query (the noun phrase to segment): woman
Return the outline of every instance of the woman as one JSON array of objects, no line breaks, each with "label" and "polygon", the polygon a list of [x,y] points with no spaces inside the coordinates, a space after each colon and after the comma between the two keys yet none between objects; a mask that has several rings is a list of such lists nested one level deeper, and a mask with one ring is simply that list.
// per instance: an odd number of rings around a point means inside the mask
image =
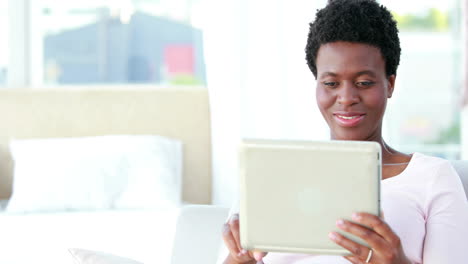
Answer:
[{"label": "woman", "polygon": [[388,10],[372,0],[337,0],[329,2],[327,6],[317,12],[316,19],[311,25],[306,48],[306,57],[308,65],[317,80],[316,99],[320,110],[330,129],[332,139],[375,141],[381,145],[383,160],[382,205],[385,218],[364,213],[355,213],[352,219],[369,227],[369,229],[338,218],[337,225],[340,229],[363,238],[372,248],[367,248],[331,231],[330,236],[331,240],[353,253],[349,256],[319,256],[291,254],[249,252],[242,249],[239,242],[239,224],[237,214],[230,218],[224,229],[223,238],[229,253],[224,263],[254,263],[263,261],[268,264],[291,263],[353,263],[402,264],[413,263],[436,264],[468,263],[468,207],[465,194],[459,177],[447,161],[417,153],[410,155],[399,152],[387,145],[382,137],[382,122],[388,98],[392,98],[400,56],[400,47],[396,23]]}]

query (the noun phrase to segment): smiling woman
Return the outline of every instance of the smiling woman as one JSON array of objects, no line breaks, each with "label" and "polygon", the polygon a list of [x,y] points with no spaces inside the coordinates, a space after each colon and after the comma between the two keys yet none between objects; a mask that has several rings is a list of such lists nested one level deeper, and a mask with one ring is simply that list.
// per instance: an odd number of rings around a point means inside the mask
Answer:
[{"label": "smiling woman", "polygon": [[373,46],[340,41],[322,45],[319,50],[317,58],[318,71],[316,97],[319,108],[330,128],[332,138],[349,140],[356,139],[372,140],[381,137],[382,125],[382,119],[385,111],[387,99],[392,96],[395,80],[395,75],[387,76],[385,70],[385,62],[378,48]]},{"label": "smiling woman", "polygon": [[230,251],[225,263],[253,263],[260,259],[269,264],[296,263],[344,263],[405,264],[414,263],[421,264],[464,263],[468,258],[468,248],[465,241],[468,236],[468,203],[459,177],[448,161],[416,152],[408,154],[395,150],[386,143],[382,135],[383,117],[389,100],[394,93],[401,50],[396,22],[388,10],[373,0],[333,0],[324,8],[317,12],[316,19],[310,26],[306,49],[306,57],[309,68],[317,80],[316,99],[320,110],[330,129],[330,139],[344,140],[374,141],[382,146],[382,172],[381,195],[382,207],[385,217],[357,211],[347,219],[337,219],[336,224],[343,231],[361,237],[370,247],[359,244],[335,232],[330,232],[329,237],[334,242],[353,254],[344,257],[300,255],[279,253],[255,253],[243,250],[239,242],[239,218],[235,216],[225,225],[224,240]]}]

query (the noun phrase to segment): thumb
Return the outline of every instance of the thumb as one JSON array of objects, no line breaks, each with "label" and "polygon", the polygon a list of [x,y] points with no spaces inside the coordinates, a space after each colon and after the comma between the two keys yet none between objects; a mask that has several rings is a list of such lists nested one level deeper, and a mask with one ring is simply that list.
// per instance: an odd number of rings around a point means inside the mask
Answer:
[{"label": "thumb", "polygon": [[262,252],[254,251],[253,254],[254,259],[257,261],[261,261],[263,258],[264,257],[268,254],[264,252]]}]

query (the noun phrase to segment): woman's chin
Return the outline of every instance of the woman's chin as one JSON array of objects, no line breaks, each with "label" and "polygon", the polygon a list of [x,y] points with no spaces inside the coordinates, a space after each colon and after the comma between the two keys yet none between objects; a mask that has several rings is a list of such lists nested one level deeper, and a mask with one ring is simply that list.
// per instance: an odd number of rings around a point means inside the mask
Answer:
[{"label": "woman's chin", "polygon": [[339,140],[358,141],[366,141],[366,139],[367,137],[361,134],[357,133],[332,133],[332,139],[335,140]]}]

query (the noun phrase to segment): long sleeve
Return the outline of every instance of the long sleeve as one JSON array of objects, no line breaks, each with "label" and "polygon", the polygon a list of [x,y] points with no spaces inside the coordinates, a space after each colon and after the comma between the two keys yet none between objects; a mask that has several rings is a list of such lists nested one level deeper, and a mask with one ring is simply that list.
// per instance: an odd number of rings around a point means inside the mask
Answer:
[{"label": "long sleeve", "polygon": [[426,236],[424,241],[423,256],[423,264],[468,263],[468,204],[460,178],[452,167],[449,162],[445,162],[439,169],[434,180],[429,186],[428,194],[426,202],[427,209],[426,230]]}]

